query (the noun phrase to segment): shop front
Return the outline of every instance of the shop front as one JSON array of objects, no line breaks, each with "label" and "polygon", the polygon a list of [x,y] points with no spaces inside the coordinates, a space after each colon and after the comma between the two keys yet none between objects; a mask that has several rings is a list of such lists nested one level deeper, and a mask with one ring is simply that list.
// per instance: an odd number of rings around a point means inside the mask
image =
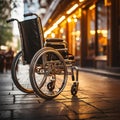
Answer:
[{"label": "shop front", "polygon": [[[112,3],[114,4],[116,3],[109,1],[111,0],[94,0],[88,1],[90,0],[78,1],[76,0],[76,3],[72,4],[66,11],[60,13],[61,16],[58,21],[54,22],[52,27],[55,25],[57,26],[53,28],[55,29],[48,28],[52,30],[48,32],[48,29],[45,30],[46,34],[46,38],[51,37],[53,37],[62,38],[68,42],[68,44],[69,52],[75,56],[76,64],[77,65],[83,67],[92,67],[101,69],[105,69],[112,66],[114,58],[112,57],[114,56],[112,50],[114,46],[110,45],[112,44],[114,39],[114,35],[112,32],[112,19],[113,15],[112,14],[112,10],[113,8]],[[64,15],[64,19],[60,19],[63,17]],[[59,24],[56,25],[56,24],[59,21]],[[117,58],[120,59],[120,56]],[[70,12],[71,9],[72,12]]]},{"label": "shop front", "polygon": [[81,57],[82,58],[82,65],[85,66],[94,67],[104,69],[107,67],[108,57],[109,44],[108,44],[111,38],[110,34],[111,32],[111,7],[110,3],[109,6],[105,5],[105,1],[103,0],[98,0],[97,2],[93,2],[88,4],[82,8],[82,29],[81,27],[82,33],[82,51],[84,51]]}]

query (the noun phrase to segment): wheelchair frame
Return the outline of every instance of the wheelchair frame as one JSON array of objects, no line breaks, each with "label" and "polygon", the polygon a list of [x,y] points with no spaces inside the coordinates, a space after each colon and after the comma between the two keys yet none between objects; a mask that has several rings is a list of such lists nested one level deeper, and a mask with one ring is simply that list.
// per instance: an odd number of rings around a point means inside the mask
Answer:
[{"label": "wheelchair frame", "polygon": [[[15,57],[12,64],[11,73],[13,81],[17,88],[22,91],[28,93],[32,93],[34,92],[39,96],[45,99],[51,99],[57,96],[62,92],[66,85],[68,73],[68,67],[72,68],[71,69],[72,80],[74,81],[75,80],[73,71],[74,67],[73,65],[74,63],[74,58],[70,53],[69,55],[68,50],[67,43],[62,39],[55,38],[47,39],[44,43],[44,38],[41,20],[39,16],[37,14],[31,13],[27,13],[29,14],[24,14],[25,17],[31,16],[35,16],[37,17],[27,20],[21,22],[16,19],[11,19],[7,20],[8,24],[10,22],[17,21],[20,34],[21,42],[21,47],[22,49]],[[76,95],[78,90],[78,79],[76,75],[76,80],[72,86],[71,89],[71,93],[72,95]],[[24,82],[20,84],[20,80],[23,80],[24,78]],[[25,71],[25,68],[27,72],[23,72],[23,68]],[[26,78],[24,77],[28,75],[30,75]]]}]

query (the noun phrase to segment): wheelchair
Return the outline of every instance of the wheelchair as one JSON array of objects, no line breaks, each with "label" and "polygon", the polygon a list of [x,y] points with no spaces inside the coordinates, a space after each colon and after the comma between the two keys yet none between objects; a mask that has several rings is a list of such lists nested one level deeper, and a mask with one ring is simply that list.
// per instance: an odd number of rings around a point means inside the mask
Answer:
[{"label": "wheelchair", "polygon": [[64,39],[53,38],[44,40],[43,30],[41,21],[40,17],[36,14],[32,13],[27,13],[29,14],[24,14],[24,17],[28,17],[30,16],[34,17],[23,21],[18,21],[19,20],[13,18],[8,20],[7,19],[7,23],[15,21],[17,21],[19,30],[20,34],[21,44],[21,50],[15,57],[12,63],[11,72],[12,79],[17,88],[23,92],[28,93],[33,93],[35,92],[38,96],[43,98],[46,99],[51,99],[57,96],[62,92],[66,85],[69,73],[68,71],[69,67],[71,72],[70,72],[73,81],[76,81],[74,83],[71,88],[71,93],[72,95],[76,95],[78,90],[78,79],[75,80],[74,74],[74,70],[73,66],[75,61],[74,60],[74,56],[68,53],[68,48],[67,44]]}]

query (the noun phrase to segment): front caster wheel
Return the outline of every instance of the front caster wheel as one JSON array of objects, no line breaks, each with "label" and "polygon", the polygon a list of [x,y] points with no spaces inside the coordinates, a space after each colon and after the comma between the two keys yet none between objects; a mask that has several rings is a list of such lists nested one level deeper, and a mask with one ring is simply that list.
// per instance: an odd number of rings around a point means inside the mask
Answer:
[{"label": "front caster wheel", "polygon": [[78,91],[78,83],[74,82],[71,88],[71,93],[74,97],[77,93]]},{"label": "front caster wheel", "polygon": [[53,91],[53,90],[55,87],[55,83],[56,82],[52,81],[48,83],[47,86],[47,87],[49,91]]}]

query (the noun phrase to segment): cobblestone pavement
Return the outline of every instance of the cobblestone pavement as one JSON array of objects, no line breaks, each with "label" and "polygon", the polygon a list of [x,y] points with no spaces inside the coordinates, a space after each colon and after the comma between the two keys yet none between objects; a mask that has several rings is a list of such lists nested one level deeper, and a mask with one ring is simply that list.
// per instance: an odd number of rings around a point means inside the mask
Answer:
[{"label": "cobblestone pavement", "polygon": [[12,82],[12,80],[9,71],[8,73],[0,74],[0,120],[120,120],[120,80],[98,75],[92,74],[91,73],[79,72],[79,90],[76,97],[72,96],[70,91],[72,83],[71,78],[68,79],[68,82],[65,89],[64,90],[59,96],[52,100],[45,100],[39,97],[38,97],[34,94],[26,94],[20,91],[16,88]]}]

